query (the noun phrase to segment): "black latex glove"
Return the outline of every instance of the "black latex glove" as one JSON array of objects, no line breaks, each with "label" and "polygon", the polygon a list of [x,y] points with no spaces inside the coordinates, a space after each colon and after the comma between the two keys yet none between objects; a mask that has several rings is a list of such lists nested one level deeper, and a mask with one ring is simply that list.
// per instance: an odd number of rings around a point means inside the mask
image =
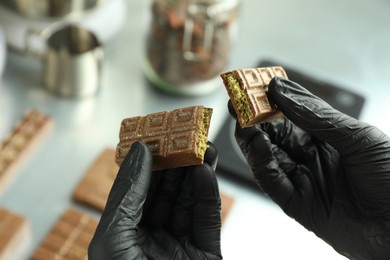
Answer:
[{"label": "black latex glove", "polygon": [[[280,78],[275,78],[269,84],[269,95],[287,119],[277,121],[243,129],[237,124],[235,133],[236,139],[251,168],[257,182],[261,187],[286,213],[325,241],[341,254],[351,259],[368,260],[390,260],[390,138],[373,126],[356,120],[332,108],[325,102],[294,82]],[[230,101],[228,110],[235,116]]]},{"label": "black latex glove", "polygon": [[110,193],[107,204],[90,245],[88,255],[91,260],[102,259],[106,260],[111,259],[131,260],[138,259],[222,259],[220,247],[221,213],[221,204],[217,181],[214,171],[217,159],[217,153],[215,148],[210,142],[205,157],[205,164],[155,172],[151,172],[152,158],[150,151],[145,144],[137,141],[132,147],[122,164]]}]

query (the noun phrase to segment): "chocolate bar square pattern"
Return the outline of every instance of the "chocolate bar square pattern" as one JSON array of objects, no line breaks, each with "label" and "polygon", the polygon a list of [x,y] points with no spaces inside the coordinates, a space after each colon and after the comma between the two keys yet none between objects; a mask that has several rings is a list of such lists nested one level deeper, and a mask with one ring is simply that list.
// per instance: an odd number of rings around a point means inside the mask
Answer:
[{"label": "chocolate bar square pattern", "polygon": [[207,137],[212,113],[212,109],[201,106],[194,106],[155,113],[144,116],[140,116],[124,119],[121,124],[119,138],[120,140],[117,146],[116,153],[116,161],[119,166],[128,152],[132,144],[136,141],[142,141],[148,145],[151,150],[153,157],[153,170],[157,170],[180,167],[199,164],[203,163],[204,153],[207,147]]},{"label": "chocolate bar square pattern", "polygon": [[[73,199],[78,202],[93,208],[101,212],[104,210],[108,196],[119,169],[114,159],[115,157],[115,150],[110,148],[105,148],[100,154],[90,167],[73,193]],[[222,208],[222,222],[226,219],[234,203],[234,198],[224,192],[220,192]]]},{"label": "chocolate bar square pattern", "polygon": [[0,145],[0,188],[5,187],[15,175],[17,171],[27,159],[30,154],[36,149],[38,145],[47,134],[52,129],[53,123],[52,119],[48,116],[36,110],[32,110],[25,113],[25,115],[18,121],[13,129],[3,141]]},{"label": "chocolate bar square pattern", "polygon": [[27,238],[29,227],[27,220],[23,217],[8,210],[4,208],[0,208],[0,260],[4,260],[13,259],[14,253],[18,251],[18,248],[25,239]]},{"label": "chocolate bar square pattern", "polygon": [[88,247],[96,229],[98,221],[81,212],[71,208],[69,208],[60,218],[34,253],[31,259],[34,260],[50,260],[48,259],[65,260],[69,259],[76,260],[87,259],[88,252]]},{"label": "chocolate bar square pattern", "polygon": [[283,68],[279,66],[273,67],[254,68],[246,69],[239,69],[226,72],[221,74],[222,79],[234,108],[237,114],[237,117],[241,127],[246,127],[272,121],[283,117],[283,115],[269,98],[267,94],[269,82],[276,76],[287,78],[287,75]]}]

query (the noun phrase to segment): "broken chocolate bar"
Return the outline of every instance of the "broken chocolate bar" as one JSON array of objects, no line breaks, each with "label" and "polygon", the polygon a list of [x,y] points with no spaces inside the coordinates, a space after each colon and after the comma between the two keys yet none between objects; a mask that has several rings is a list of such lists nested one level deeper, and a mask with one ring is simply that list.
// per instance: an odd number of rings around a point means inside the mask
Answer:
[{"label": "broken chocolate bar", "polygon": [[234,108],[237,114],[237,117],[241,127],[248,127],[254,125],[272,121],[283,117],[283,115],[277,108],[267,94],[268,90],[268,85],[272,78],[276,76],[287,78],[287,76],[283,68],[279,66],[274,67],[269,67],[245,69],[239,69],[226,72],[220,75],[222,79]]},{"label": "broken chocolate bar", "polygon": [[40,245],[36,250],[31,258],[33,260],[60,259],[87,259],[87,255],[88,247],[97,227],[98,221],[91,217],[74,209],[69,208],[60,218]]},{"label": "broken chocolate bar", "polygon": [[204,155],[207,148],[207,137],[212,113],[212,109],[201,106],[192,106],[169,111],[165,111],[151,114],[144,116],[140,116],[124,119],[121,124],[119,138],[120,140],[116,149],[116,163],[120,165],[134,142],[141,141],[148,145],[153,155],[153,170],[159,170],[187,166],[199,164],[203,163]]}]

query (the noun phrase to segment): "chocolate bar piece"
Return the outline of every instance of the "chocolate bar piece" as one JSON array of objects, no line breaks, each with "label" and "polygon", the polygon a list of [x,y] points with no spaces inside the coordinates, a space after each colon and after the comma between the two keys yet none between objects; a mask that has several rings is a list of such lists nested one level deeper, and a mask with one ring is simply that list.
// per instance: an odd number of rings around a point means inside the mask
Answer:
[{"label": "chocolate bar piece", "polygon": [[212,109],[201,106],[193,106],[166,111],[151,114],[144,116],[140,116],[124,119],[121,124],[119,138],[120,140],[117,146],[116,153],[116,161],[119,166],[128,152],[132,144],[136,141],[141,141],[147,144],[151,150],[153,157],[153,170],[159,170],[199,164],[203,163],[204,155],[207,148],[207,137],[212,113]]},{"label": "chocolate bar piece", "polygon": [[233,206],[235,199],[226,193],[222,192],[220,192],[221,204],[221,213],[222,223],[226,223],[225,222]]},{"label": "chocolate bar piece", "polygon": [[50,117],[36,110],[32,110],[25,113],[25,115],[18,121],[13,129],[0,145],[0,188],[5,186],[12,178],[27,158],[37,147],[39,143],[48,133],[52,129],[53,122]]},{"label": "chocolate bar piece", "polygon": [[27,237],[29,226],[27,220],[23,217],[8,210],[4,208],[0,208],[0,260],[13,259],[14,253],[18,251],[18,248]]},{"label": "chocolate bar piece", "polygon": [[72,259],[76,260],[87,259],[87,253],[88,247],[96,229],[98,221],[91,217],[74,209],[69,208],[60,218],[34,253],[31,259],[33,260],[62,259]]},{"label": "chocolate bar piece", "polygon": [[74,191],[72,196],[74,200],[80,203],[85,204],[100,211],[104,210],[108,196],[119,169],[119,168],[115,161],[115,150],[111,148],[105,148],[98,157],[93,163],[87,171],[85,175],[79,184]]},{"label": "chocolate bar piece", "polygon": [[254,68],[246,69],[239,69],[226,72],[220,75],[222,79],[234,108],[237,114],[237,117],[241,127],[248,127],[254,125],[272,121],[283,117],[283,115],[277,108],[267,94],[268,90],[268,85],[272,78],[276,76],[287,78],[287,75],[282,67],[278,66],[273,67]]}]

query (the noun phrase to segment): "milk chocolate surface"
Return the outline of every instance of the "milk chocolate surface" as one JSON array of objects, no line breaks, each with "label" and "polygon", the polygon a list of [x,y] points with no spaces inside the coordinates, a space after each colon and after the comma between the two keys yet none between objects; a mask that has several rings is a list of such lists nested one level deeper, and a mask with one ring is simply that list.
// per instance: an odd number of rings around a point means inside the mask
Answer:
[{"label": "milk chocolate surface", "polygon": [[221,212],[222,224],[225,223],[226,220],[231,211],[234,204],[235,199],[228,194],[223,192],[220,192],[221,204]]},{"label": "milk chocolate surface", "polygon": [[90,241],[91,241],[98,223],[98,221],[70,207],[59,219],[36,250],[31,259],[34,260],[40,260],[55,259],[62,260],[69,259],[76,260],[87,259],[87,252]]},{"label": "milk chocolate surface", "polygon": [[115,162],[115,150],[110,148],[105,148],[100,154],[92,164],[87,171],[81,181],[76,188],[73,194],[73,199],[78,202],[86,205],[96,209],[99,211],[103,211],[105,207],[108,196],[119,169],[118,165]]},{"label": "milk chocolate surface", "polygon": [[254,68],[244,69],[239,69],[226,72],[220,75],[222,79],[234,108],[237,114],[237,117],[241,127],[246,127],[272,121],[283,117],[283,115],[277,108],[267,95],[269,82],[276,76],[287,78],[287,75],[282,67],[278,66],[273,67]]},{"label": "milk chocolate surface", "polygon": [[143,116],[140,116],[124,119],[121,124],[119,138],[120,140],[116,149],[116,161],[119,166],[128,152],[132,144],[136,141],[141,141],[147,144],[151,150],[153,157],[153,170],[158,170],[200,164],[203,163],[204,153],[207,147],[207,137],[212,111],[212,109],[201,106],[192,106],[168,111],[164,111]]},{"label": "milk chocolate surface", "polygon": [[4,260],[13,259],[14,253],[18,251],[18,247],[20,247],[21,243],[26,239],[28,231],[28,224],[27,220],[23,217],[19,215],[4,208],[0,208],[0,260]]}]

